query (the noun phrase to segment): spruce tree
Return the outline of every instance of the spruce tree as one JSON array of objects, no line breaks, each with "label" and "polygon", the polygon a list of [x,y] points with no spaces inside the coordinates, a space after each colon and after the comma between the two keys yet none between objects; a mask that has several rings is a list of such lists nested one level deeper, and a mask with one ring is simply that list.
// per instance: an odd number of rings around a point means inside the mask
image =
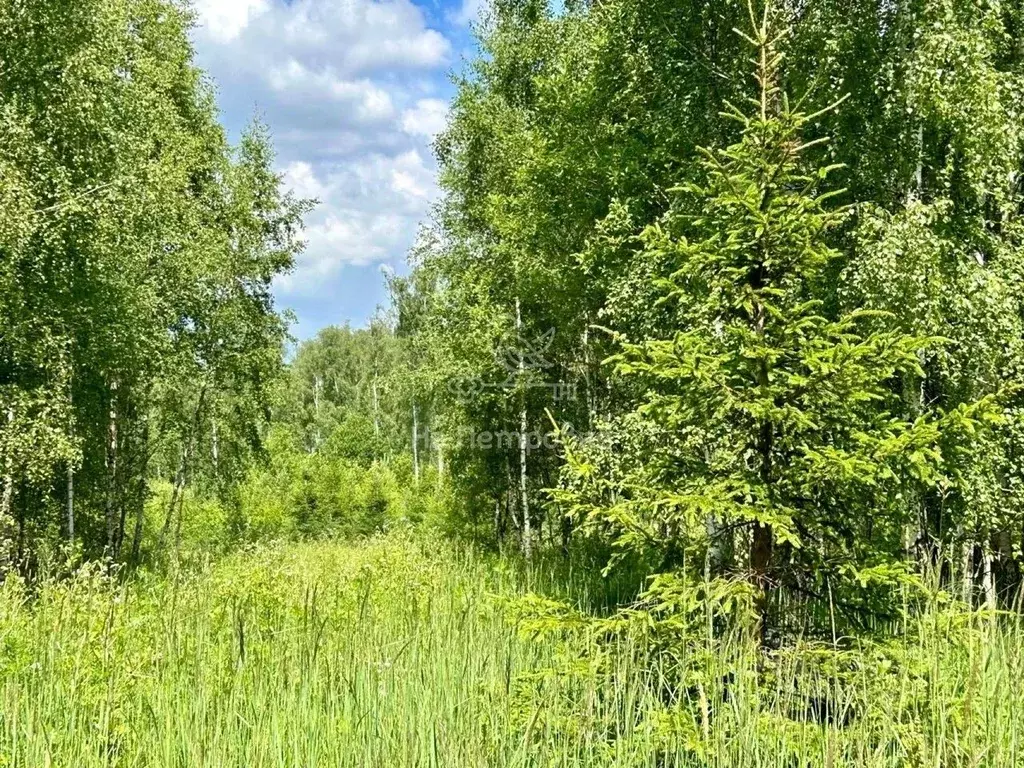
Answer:
[{"label": "spruce tree", "polygon": [[830,313],[836,263],[843,255],[829,244],[850,209],[830,204],[842,191],[824,191],[832,167],[811,167],[807,150],[824,142],[803,137],[817,117],[792,104],[779,86],[782,62],[769,11],[758,19],[751,8],[752,33],[742,35],[756,51],[756,94],[745,111],[731,106],[726,113],[740,124],[740,140],[726,149],[702,152],[703,182],[684,186],[674,209],[642,234],[643,257],[670,266],[668,277],[660,281],[661,302],[670,308],[676,326],[658,337],[624,342],[615,368],[637,395],[637,409],[615,426],[619,455],[614,476],[602,473],[581,447],[571,450],[568,490],[559,495],[592,530],[610,531],[621,552],[658,551],[661,569],[675,569],[687,558],[748,574],[755,591],[762,632],[771,588],[783,582],[803,594],[843,602],[846,608],[864,609],[865,590],[843,590],[841,585],[878,586],[903,578],[907,506],[899,501],[909,484],[941,485],[940,439],[944,426],[976,420],[984,404],[962,408],[952,415],[922,413],[915,421],[900,418],[898,380],[921,375],[920,354],[942,340],[904,333],[883,313],[860,310],[842,314]]}]

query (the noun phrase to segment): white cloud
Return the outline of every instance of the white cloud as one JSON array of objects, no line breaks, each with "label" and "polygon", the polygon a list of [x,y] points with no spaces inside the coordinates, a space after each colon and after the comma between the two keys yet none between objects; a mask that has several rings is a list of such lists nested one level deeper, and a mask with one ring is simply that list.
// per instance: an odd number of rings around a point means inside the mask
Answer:
[{"label": "white cloud", "polygon": [[269,10],[269,0],[197,0],[195,7],[199,23],[206,33],[219,42],[225,43],[236,39],[248,25],[251,20]]},{"label": "white cloud", "polygon": [[[195,33],[200,64],[215,76],[222,109],[229,117],[251,114],[256,107],[265,116],[288,160],[366,152],[403,151],[414,141],[421,147],[438,121],[438,90],[447,89],[445,73],[451,59],[451,44],[440,31],[431,28],[422,10],[409,0],[200,0],[200,24]],[[224,28],[212,26],[212,20],[221,17],[235,19]],[[423,126],[410,132],[418,117]]]},{"label": "white cloud", "polygon": [[317,198],[322,203],[307,220],[306,238],[307,248],[298,261],[295,272],[279,281],[279,289],[286,297],[318,294],[345,266],[362,266],[393,261],[413,243],[419,225],[437,194],[435,172],[416,149],[395,156],[373,155],[329,169],[322,178],[310,164],[303,162],[292,163],[284,171],[285,184],[299,196]]},{"label": "white cloud", "polygon": [[395,158],[390,171],[391,179],[391,186],[394,192],[405,197],[414,207],[419,208],[419,201],[429,202],[436,194],[435,180],[432,171],[428,169],[419,153],[414,149]]},{"label": "white cloud", "polygon": [[409,134],[430,137],[434,137],[444,129],[447,123],[448,111],[448,104],[440,99],[428,98],[421,99],[410,109],[404,111],[402,117],[402,129]]},{"label": "white cloud", "polygon": [[395,111],[389,93],[368,80],[345,80],[329,67],[314,72],[295,59],[291,57],[285,64],[271,68],[267,74],[267,83],[273,91],[277,92],[283,101],[290,102],[302,101],[309,103],[324,99],[335,102],[340,102],[351,110],[360,121],[371,122],[386,120],[393,117]]},{"label": "white cloud", "polygon": [[411,0],[196,0],[199,25],[194,34],[199,64],[211,73],[217,86],[218,100],[228,126],[236,132],[255,111],[270,128],[286,185],[301,197],[318,199],[321,205],[307,217],[305,237],[309,244],[292,274],[278,281],[278,294],[301,308],[303,301],[335,295],[345,268],[360,266],[379,265],[398,264],[413,243],[419,225],[438,196],[435,168],[428,142],[446,125],[447,104],[440,96],[448,89],[446,71],[452,59],[452,45],[440,31],[431,27],[423,11]]},{"label": "white cloud", "polygon": [[222,46],[247,49],[253,56],[249,61],[236,60],[236,64],[258,70],[264,67],[268,59],[277,59],[287,52],[301,58],[314,69],[328,64],[345,76],[393,70],[412,70],[443,66],[451,55],[451,45],[443,34],[428,27],[422,11],[410,0],[296,0],[290,3],[283,0],[200,0],[198,7],[198,38]]},{"label": "white cloud", "polygon": [[455,22],[467,26],[479,20],[482,12],[488,6],[489,0],[463,0],[461,7],[455,15]]},{"label": "white cloud", "polygon": [[289,189],[300,198],[322,200],[329,190],[317,179],[312,165],[303,161],[297,161],[288,165],[284,170],[283,174],[285,187]]}]

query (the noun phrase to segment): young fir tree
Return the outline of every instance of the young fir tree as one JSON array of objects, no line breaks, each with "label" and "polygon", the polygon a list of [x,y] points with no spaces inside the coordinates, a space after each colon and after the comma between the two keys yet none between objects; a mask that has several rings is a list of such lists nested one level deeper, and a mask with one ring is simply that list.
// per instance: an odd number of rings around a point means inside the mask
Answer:
[{"label": "young fir tree", "polygon": [[899,378],[920,375],[920,353],[940,340],[903,333],[883,313],[862,311],[830,316],[828,296],[835,288],[831,266],[842,255],[829,244],[830,234],[848,213],[827,203],[836,193],[819,192],[832,168],[809,168],[808,150],[823,141],[802,139],[806,128],[821,114],[804,114],[779,88],[781,62],[768,11],[758,20],[752,9],[753,35],[743,35],[756,50],[757,95],[747,112],[729,107],[742,129],[740,141],[724,150],[704,152],[705,182],[684,186],[682,203],[642,235],[643,257],[675,270],[661,284],[664,304],[670,306],[677,325],[663,337],[624,342],[615,367],[638,394],[639,407],[616,426],[615,472],[608,474],[579,446],[569,451],[568,488],[559,495],[586,527],[612,537],[621,553],[657,552],[661,570],[678,568],[685,557],[750,574],[763,633],[769,589],[782,582],[805,594],[834,600],[856,610],[867,592],[840,587],[888,584],[904,573],[908,506],[898,501],[909,483],[944,483],[939,441],[945,426],[977,420],[982,404],[945,415],[925,414],[912,423],[898,417]]}]

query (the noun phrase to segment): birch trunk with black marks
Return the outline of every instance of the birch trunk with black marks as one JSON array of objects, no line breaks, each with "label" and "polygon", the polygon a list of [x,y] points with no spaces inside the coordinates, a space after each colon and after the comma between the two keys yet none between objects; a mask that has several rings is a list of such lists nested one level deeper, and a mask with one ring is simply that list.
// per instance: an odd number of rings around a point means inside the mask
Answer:
[{"label": "birch trunk with black marks", "polygon": [[[527,462],[528,446],[528,417],[526,401],[525,379],[526,375],[525,350],[520,349],[518,364],[519,383],[521,402],[519,439],[520,489],[522,512],[522,542],[523,552],[528,561],[532,556],[533,543],[532,524],[529,507]],[[520,299],[516,297],[516,321],[517,339],[521,340],[523,326]]]},{"label": "birch trunk with black marks", "polygon": [[320,449],[322,438],[320,424],[320,394],[322,386],[322,378],[315,375],[313,385],[314,408],[315,416],[315,451]]},{"label": "birch trunk with black marks", "polygon": [[444,482],[444,459],[443,446],[441,442],[436,440],[432,442],[435,447],[437,466],[437,489],[439,492],[442,490]]},{"label": "birch trunk with black marks", "polygon": [[993,564],[993,554],[991,544],[986,542],[983,553],[983,583],[985,598],[985,608],[990,611],[995,611],[997,607],[997,594],[995,580],[995,574]]},{"label": "birch trunk with black marks", "polygon": [[375,370],[372,388],[374,422],[374,431],[375,437],[379,437],[380,433],[380,424],[379,403],[377,375]]},{"label": "birch trunk with black marks", "polygon": [[[0,496],[0,579],[13,569],[16,532],[16,526],[12,514],[14,482],[14,466],[13,457],[9,448],[4,460],[3,490]],[[15,416],[13,407],[8,407],[6,414],[8,433],[13,431]]]},{"label": "birch trunk with black marks", "polygon": [[119,490],[117,486],[118,480],[118,421],[117,402],[118,384],[116,380],[110,385],[110,399],[107,429],[106,456],[107,486],[105,500],[106,547],[108,556],[115,556],[118,521],[118,500]]},{"label": "birch trunk with black marks", "polygon": [[219,444],[217,423],[216,418],[211,418],[212,442],[212,459],[215,473],[219,472]]},{"label": "birch trunk with black marks", "polygon": [[418,486],[420,479],[419,452],[419,435],[418,412],[417,404],[414,399],[412,406],[412,452],[413,458],[414,480]]},{"label": "birch trunk with black marks", "polygon": [[68,541],[73,543],[75,535],[74,494],[74,466],[69,462],[66,471],[66,522]]}]

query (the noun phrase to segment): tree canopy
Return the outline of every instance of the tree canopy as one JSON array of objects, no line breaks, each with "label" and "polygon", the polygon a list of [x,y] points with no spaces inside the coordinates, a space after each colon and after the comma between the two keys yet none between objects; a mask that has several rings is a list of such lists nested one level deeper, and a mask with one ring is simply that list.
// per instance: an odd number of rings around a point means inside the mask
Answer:
[{"label": "tree canopy", "polygon": [[[255,124],[236,147],[230,146],[217,119],[209,86],[193,62],[189,14],[178,2],[92,0],[82,3],[5,3],[0,6],[0,113],[0,222],[0,390],[5,411],[0,430],[0,458],[4,479],[0,514],[6,558],[34,553],[36,539],[76,538],[92,553],[119,556],[129,543],[137,553],[148,480],[154,473],[174,477],[177,486],[198,472],[224,477],[259,446],[269,387],[279,371],[287,326],[275,309],[270,290],[273,277],[289,269],[301,245],[299,231],[306,204],[282,192],[266,130]],[[135,526],[134,542],[125,542],[127,523]]]}]

